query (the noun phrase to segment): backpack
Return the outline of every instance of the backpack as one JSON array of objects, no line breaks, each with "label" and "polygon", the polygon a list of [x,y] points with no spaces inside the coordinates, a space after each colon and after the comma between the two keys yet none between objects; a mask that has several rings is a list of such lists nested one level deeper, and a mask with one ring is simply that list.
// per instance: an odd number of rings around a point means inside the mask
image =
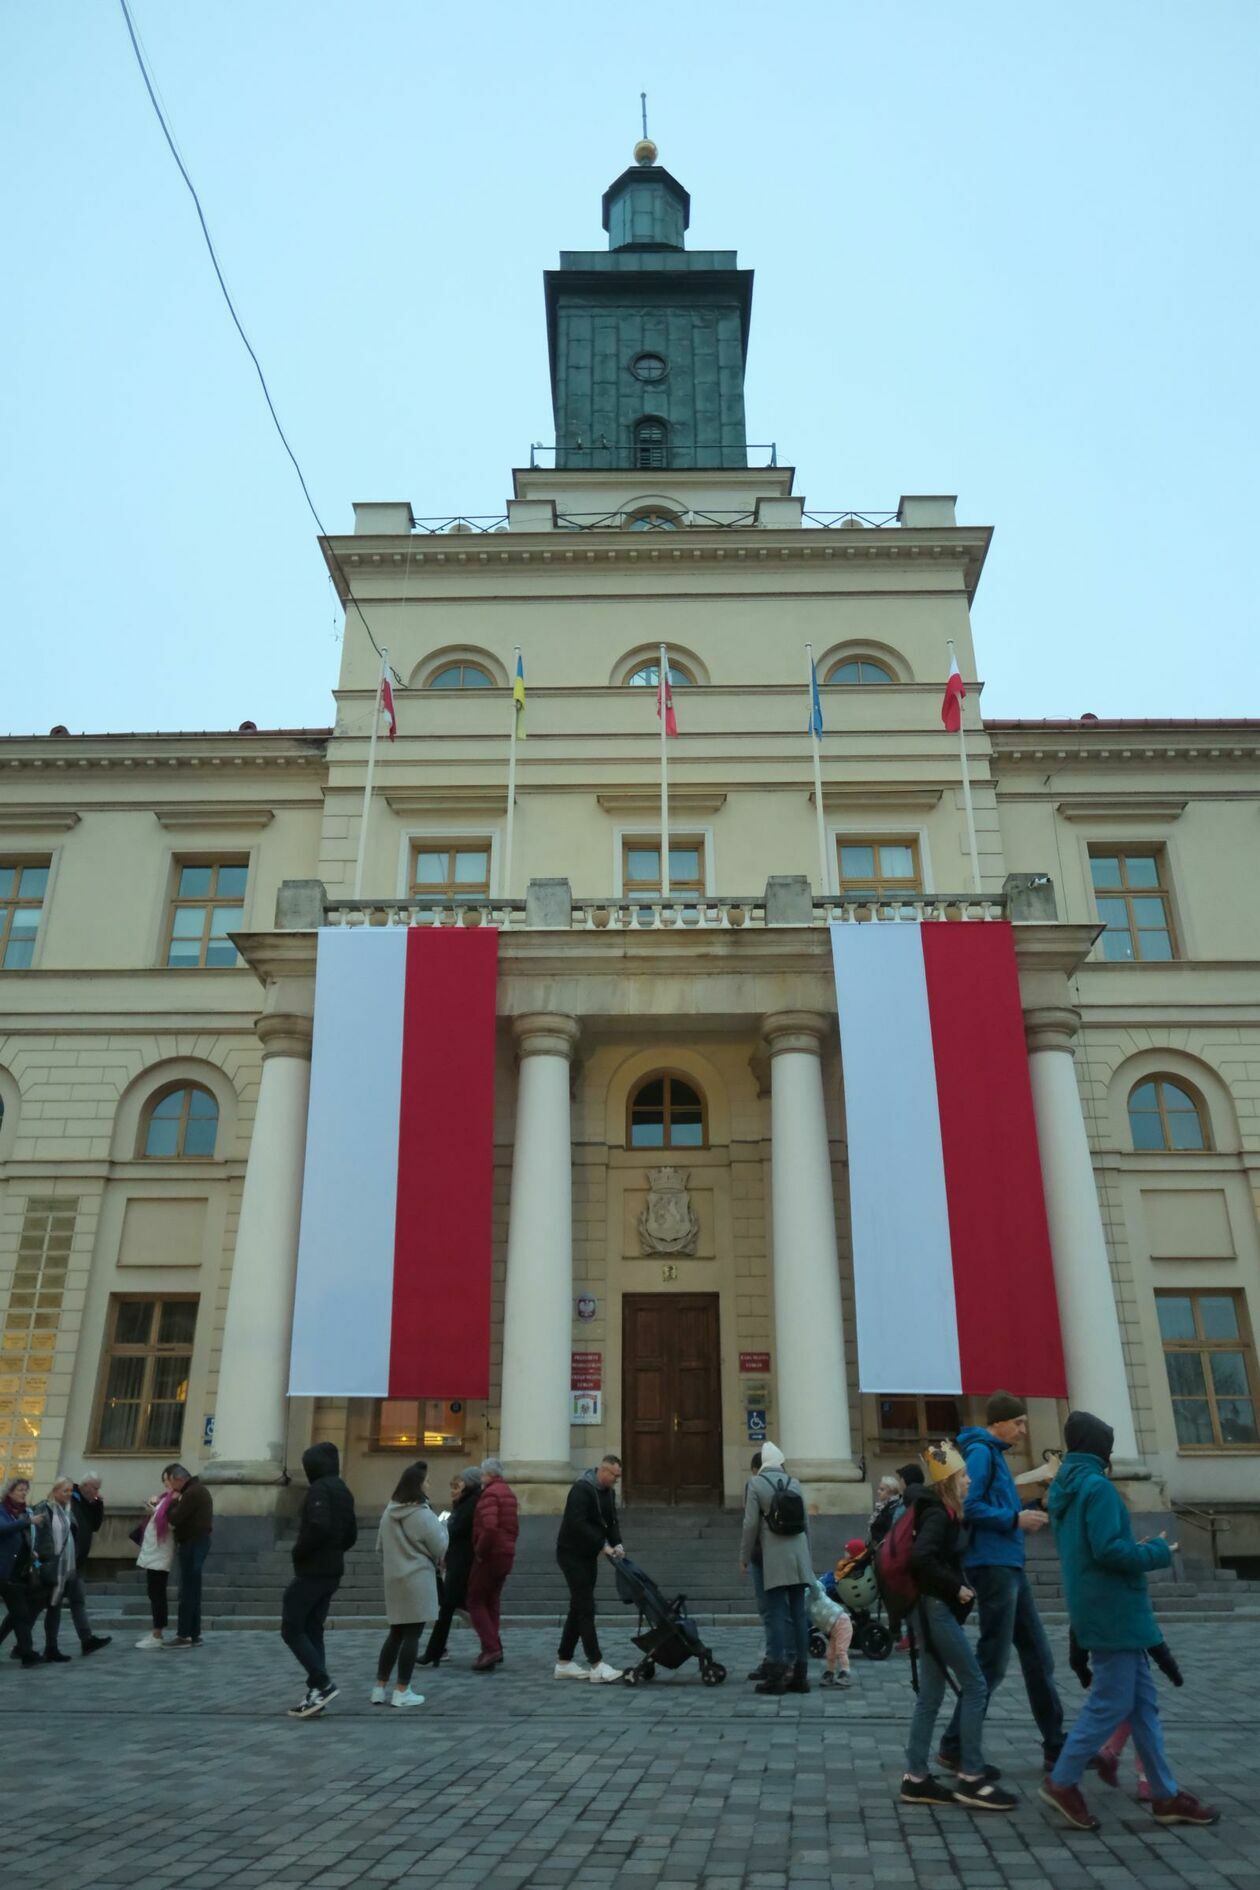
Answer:
[{"label": "backpack", "polygon": [[916,1531],[916,1516],[913,1507],[908,1506],[893,1524],[876,1549],[874,1568],[879,1590],[893,1625],[898,1625],[913,1609],[921,1598],[918,1581],[910,1566]]},{"label": "backpack", "polygon": [[[766,1524],[770,1532],[778,1536],[789,1537],[804,1533],[806,1529],[806,1515],[803,1497],[799,1489],[792,1489],[788,1481],[771,1485],[773,1493],[769,1506],[764,1513]],[[763,1473],[764,1479],[769,1483],[771,1478]]]}]

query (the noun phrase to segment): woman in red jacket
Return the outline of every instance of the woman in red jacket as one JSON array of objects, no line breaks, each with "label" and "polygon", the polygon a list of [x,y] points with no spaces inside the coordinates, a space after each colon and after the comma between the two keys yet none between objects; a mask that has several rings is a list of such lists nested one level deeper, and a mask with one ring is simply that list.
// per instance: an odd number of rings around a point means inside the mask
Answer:
[{"label": "woman in red jacket", "polygon": [[505,1480],[502,1464],[495,1458],[485,1458],[481,1464],[482,1490],[473,1518],[473,1565],[468,1581],[467,1608],[481,1645],[481,1653],[473,1664],[473,1671],[490,1672],[503,1663],[504,1658],[499,1625],[502,1590],[513,1565],[519,1528],[517,1497]]}]

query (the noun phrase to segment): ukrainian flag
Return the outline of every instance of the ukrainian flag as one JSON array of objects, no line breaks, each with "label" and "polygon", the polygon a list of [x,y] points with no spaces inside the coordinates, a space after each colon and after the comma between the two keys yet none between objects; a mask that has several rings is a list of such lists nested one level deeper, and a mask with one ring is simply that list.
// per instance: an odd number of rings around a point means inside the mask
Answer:
[{"label": "ukrainian flag", "polygon": [[518,649],[513,690],[513,699],[515,707],[515,739],[524,739],[526,735],[525,720],[526,693],[523,666],[523,657]]}]

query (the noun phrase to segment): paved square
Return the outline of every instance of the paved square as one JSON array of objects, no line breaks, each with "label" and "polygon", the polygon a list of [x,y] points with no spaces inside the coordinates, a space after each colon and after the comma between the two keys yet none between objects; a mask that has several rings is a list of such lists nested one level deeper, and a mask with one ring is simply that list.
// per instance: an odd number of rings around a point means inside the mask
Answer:
[{"label": "paved square", "polygon": [[[1087,1788],[1104,1827],[1098,1836],[1067,1832],[1036,1800],[1038,1750],[1017,1674],[994,1703],[988,1749],[1024,1800],[1010,1817],[901,1807],[894,1799],[911,1699],[905,1660],[856,1664],[852,1691],[760,1701],[742,1678],[759,1651],[750,1629],[704,1630],[731,1675],[723,1688],[702,1687],[694,1663],[637,1690],[553,1682],[554,1631],[506,1630],[507,1665],[487,1678],[467,1671],[476,1645],[466,1632],[452,1637],[453,1663],[416,1679],[429,1704],[412,1714],[371,1707],[368,1698],[379,1634],[355,1629],[329,1635],[330,1668],[343,1693],[324,1718],[296,1723],[284,1717],[304,1683],[277,1635],[226,1631],[189,1654],[136,1653],[131,1630],[89,1660],[29,1673],[0,1660],[2,1879],[16,1890],[146,1890],[413,1884],[590,1886],[592,1890],[795,1890],[796,1885],[931,1890],[1181,1890],[1182,1886],[1260,1887],[1260,1810],[1257,1806],[1257,1624],[1230,1621],[1169,1632],[1188,1679],[1180,1693],[1160,1682],[1171,1752],[1182,1783],[1221,1806],[1223,1822],[1211,1831],[1159,1830],[1134,1800],[1127,1756],[1122,1791]],[[605,1617],[605,1650],[625,1657],[627,1618]],[[1060,1670],[1070,1711],[1080,1692],[1063,1659]]]}]

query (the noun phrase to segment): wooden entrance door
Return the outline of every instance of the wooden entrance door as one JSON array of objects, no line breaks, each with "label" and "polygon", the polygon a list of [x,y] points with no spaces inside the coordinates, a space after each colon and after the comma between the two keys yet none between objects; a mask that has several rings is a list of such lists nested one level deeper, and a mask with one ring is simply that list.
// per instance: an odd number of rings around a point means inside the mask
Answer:
[{"label": "wooden entrance door", "polygon": [[623,1300],[623,1443],[626,1494],[629,1502],[675,1504],[722,1503],[721,1402],[718,1294],[634,1294]]}]

